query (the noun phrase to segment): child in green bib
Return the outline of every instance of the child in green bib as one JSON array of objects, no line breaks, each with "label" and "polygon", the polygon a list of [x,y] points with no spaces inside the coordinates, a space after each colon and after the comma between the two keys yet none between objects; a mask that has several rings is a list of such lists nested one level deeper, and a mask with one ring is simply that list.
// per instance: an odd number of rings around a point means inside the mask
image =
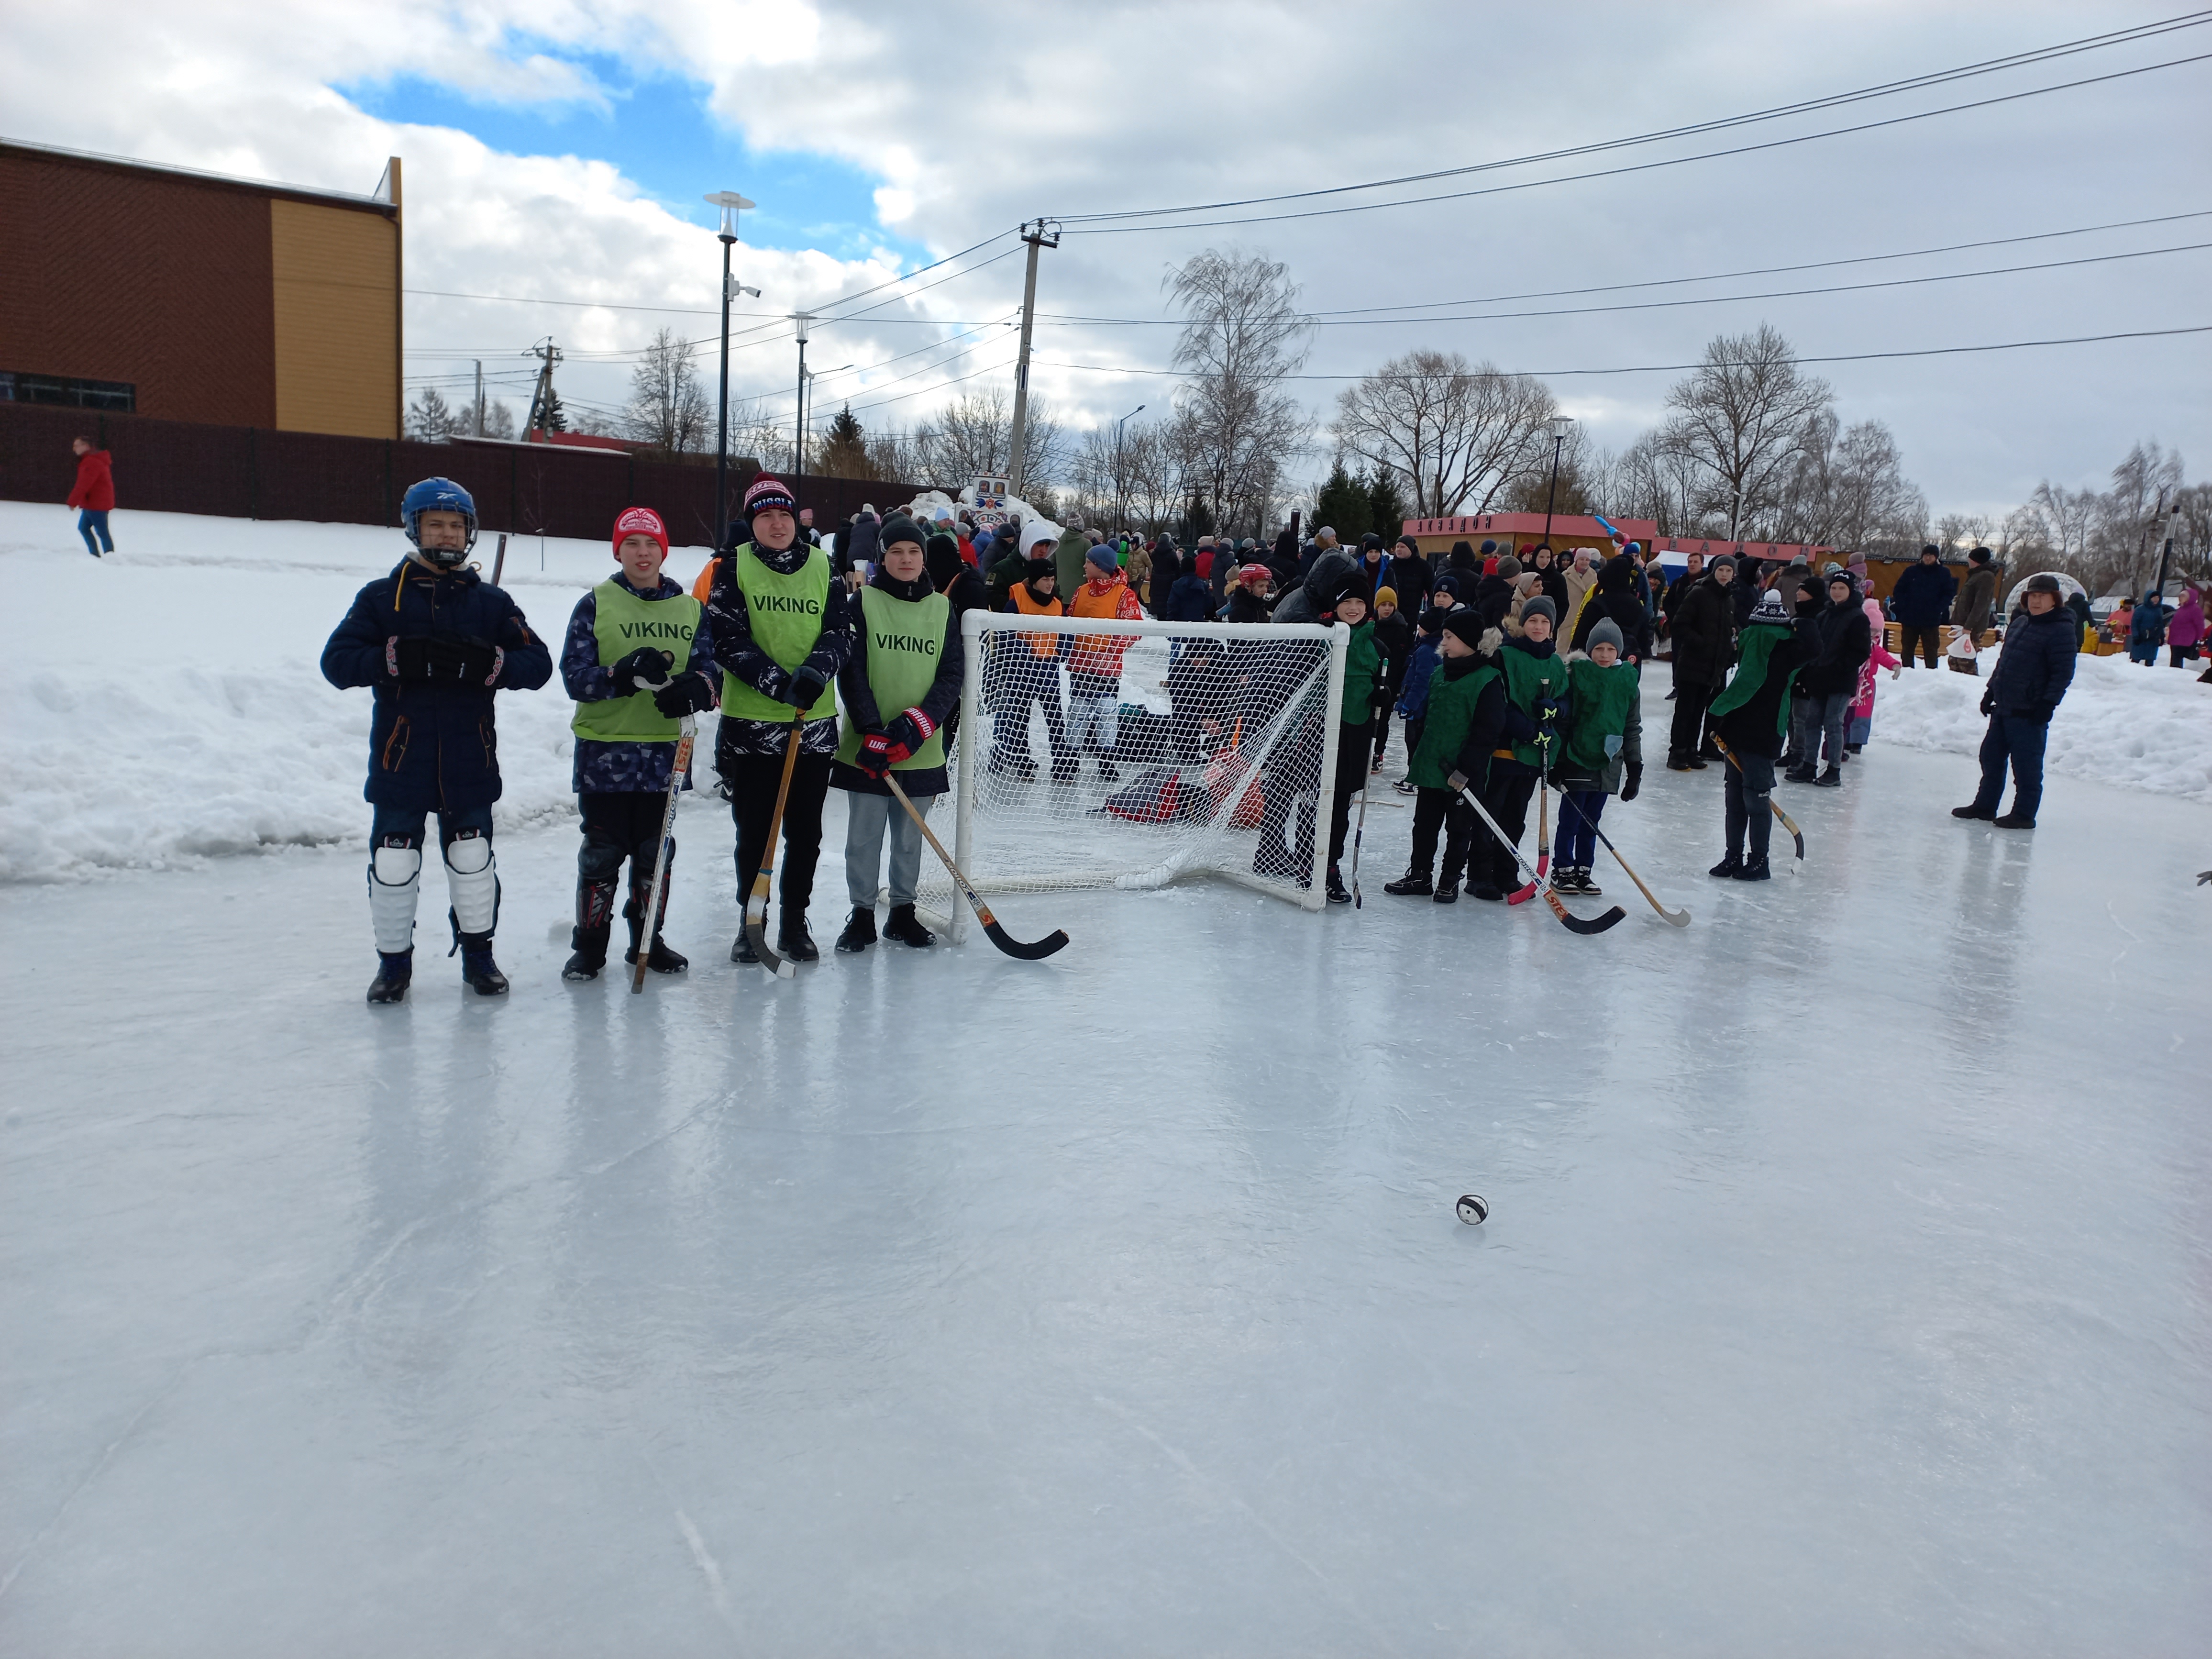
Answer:
[{"label": "child in green bib", "polygon": [[1586,633],[1587,653],[1575,652],[1567,659],[1575,720],[1553,769],[1553,782],[1564,793],[1554,842],[1552,886],[1555,891],[1598,896],[1602,890],[1591,880],[1598,819],[1609,796],[1617,793],[1625,804],[1637,799],[1643,773],[1639,684],[1636,666],[1622,660],[1624,638],[1619,624],[1609,617],[1598,620]]},{"label": "child in green bib", "polygon": [[579,599],[569,621],[561,665],[564,686],[575,702],[573,787],[577,793],[582,832],[571,957],[562,969],[566,981],[590,981],[604,969],[623,866],[629,864],[629,960],[644,947],[648,968],[664,974],[684,971],[688,959],[667,947],[660,934],[671,883],[665,879],[649,929],[644,919],[660,845],[666,794],[682,719],[714,706],[718,673],[698,601],[661,572],[668,553],[667,531],[658,514],[635,506],[618,515],[611,538],[618,571]]},{"label": "child in green bib", "polygon": [[848,798],[846,871],[852,914],[836,945],[840,953],[858,954],[877,939],[876,904],[885,840],[890,842],[887,888],[890,906],[883,936],[916,949],[933,945],[935,936],[916,918],[915,904],[924,838],[920,827],[890,793],[888,774],[922,815],[948,786],[943,731],[960,696],[963,658],[957,617],[946,595],[936,591],[926,569],[926,548],[920,527],[902,514],[883,526],[878,562],[859,596],[858,646],[838,679],[842,732],[830,783]]}]

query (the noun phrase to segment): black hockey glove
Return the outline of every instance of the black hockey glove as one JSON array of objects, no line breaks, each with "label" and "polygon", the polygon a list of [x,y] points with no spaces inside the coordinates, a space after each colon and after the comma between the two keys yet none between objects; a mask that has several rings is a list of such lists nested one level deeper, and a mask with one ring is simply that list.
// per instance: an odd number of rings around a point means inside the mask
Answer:
[{"label": "black hockey glove", "polygon": [[669,678],[672,659],[669,653],[653,647],[641,647],[617,661],[608,672],[617,695],[633,695],[639,690],[650,690]]},{"label": "black hockey glove", "polygon": [[793,673],[783,700],[799,710],[811,709],[821,697],[827,684],[827,678],[811,665],[803,665]]},{"label": "black hockey glove", "polygon": [[1628,763],[1626,771],[1626,781],[1620,797],[1624,804],[1633,801],[1639,793],[1644,769],[1642,763]]},{"label": "black hockey glove", "polygon": [[1979,710],[1984,716],[1995,713],[1995,702],[1994,689],[1990,688],[1984,690],[1979,701]]},{"label": "black hockey glove", "polygon": [[714,704],[714,690],[708,677],[701,672],[693,672],[680,675],[653,694],[656,710],[665,718],[675,718],[703,711]]},{"label": "black hockey glove", "polygon": [[397,637],[387,645],[387,665],[398,679],[412,682],[483,684],[491,678],[498,658],[492,647],[472,642],[432,636]]}]

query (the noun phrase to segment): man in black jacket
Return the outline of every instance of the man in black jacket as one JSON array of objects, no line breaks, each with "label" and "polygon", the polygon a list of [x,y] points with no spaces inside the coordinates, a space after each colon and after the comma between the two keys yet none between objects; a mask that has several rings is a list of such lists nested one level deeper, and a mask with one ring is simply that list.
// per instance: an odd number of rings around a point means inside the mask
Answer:
[{"label": "man in black jacket", "polygon": [[1890,595],[1891,613],[1900,627],[1902,640],[1900,653],[1906,666],[1911,665],[1917,645],[1929,670],[1936,668],[1941,626],[1948,617],[1958,586],[1955,578],[1942,565],[1939,548],[1930,544],[1922,548],[1918,564],[1900,574]]},{"label": "man in black jacket", "polygon": [[1713,697],[1724,684],[1735,655],[1736,614],[1733,591],[1737,568],[1733,556],[1723,555],[1675,601],[1670,626],[1673,642],[1672,671],[1675,696],[1667,764],[1670,770],[1704,769],[1709,758],[1717,755],[1705,734],[1705,713]]},{"label": "man in black jacket", "polygon": [[[1840,569],[1827,578],[1825,598],[1811,583],[1805,584],[1797,611],[1801,618],[1810,618],[1809,641],[1817,654],[1800,670],[1796,679],[1791,744],[1799,762],[1787,775],[1791,781],[1840,787],[1845,726],[1861,670],[1871,652],[1871,624],[1857,599],[1855,580]],[[1824,771],[1818,767],[1824,744],[1827,759]]]},{"label": "man in black jacket", "polygon": [[1708,872],[1717,878],[1759,882],[1771,878],[1768,854],[1771,828],[1771,793],[1775,781],[1774,763],[1781,750],[1786,699],[1798,668],[1814,654],[1809,619],[1793,622],[1777,592],[1763,593],[1745,624],[1741,641],[1741,664],[1735,677],[1711,704],[1711,726],[1735,754],[1724,786],[1726,856]]},{"label": "man in black jacket", "polygon": [[[2039,805],[2049,721],[2073,679],[2080,638],[2071,614],[2061,605],[2059,582],[2048,572],[2027,579],[2025,615],[2009,630],[1979,708],[1990,720],[1980,751],[1982,782],[1972,804],[1953,810],[1954,817],[1990,821],[2003,828],[2033,829]],[[2015,787],[2012,811],[1997,817],[2008,763]]]}]

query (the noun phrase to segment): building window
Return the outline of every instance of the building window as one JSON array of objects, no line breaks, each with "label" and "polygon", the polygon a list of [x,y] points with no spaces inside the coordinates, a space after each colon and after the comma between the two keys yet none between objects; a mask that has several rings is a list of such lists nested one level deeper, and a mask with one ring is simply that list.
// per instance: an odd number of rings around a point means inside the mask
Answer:
[{"label": "building window", "polygon": [[65,406],[115,412],[135,412],[136,384],[97,380],[56,375],[0,371],[0,401]]}]

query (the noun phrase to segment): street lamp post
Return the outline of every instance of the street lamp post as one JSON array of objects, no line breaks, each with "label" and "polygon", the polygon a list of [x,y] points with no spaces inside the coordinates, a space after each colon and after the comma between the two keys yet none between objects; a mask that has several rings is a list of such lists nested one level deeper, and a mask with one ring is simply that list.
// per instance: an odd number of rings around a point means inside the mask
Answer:
[{"label": "street lamp post", "polygon": [[1565,438],[1573,423],[1571,417],[1560,416],[1554,417],[1551,423],[1554,442],[1554,455],[1547,495],[1543,544],[1548,545],[1551,535],[1560,458]]},{"label": "street lamp post", "polygon": [[797,408],[795,422],[793,486],[795,494],[804,477],[805,410],[807,373],[805,362],[809,325],[815,319],[813,314],[802,313],[793,315],[797,327],[798,356]]},{"label": "street lamp post", "polygon": [[1139,405],[1115,422],[1116,438],[1115,458],[1115,481],[1116,495],[1114,530],[1117,533],[1125,527],[1123,521],[1125,509],[1122,464],[1122,430],[1127,420],[1142,412],[1146,406]]},{"label": "street lamp post", "polygon": [[728,441],[728,395],[730,309],[734,291],[758,297],[759,290],[738,285],[732,290],[732,249],[737,240],[738,211],[757,205],[738,192],[726,191],[708,194],[703,199],[721,210],[721,224],[717,236],[722,246],[721,323],[720,359],[720,400],[718,421],[716,518],[713,527],[717,550],[725,539],[727,514],[726,478]]},{"label": "street lamp post", "polygon": [[802,432],[811,431],[811,392],[812,381],[825,376],[832,377],[853,368],[854,364],[849,362],[829,371],[813,371],[801,368],[801,403],[799,425]]}]

